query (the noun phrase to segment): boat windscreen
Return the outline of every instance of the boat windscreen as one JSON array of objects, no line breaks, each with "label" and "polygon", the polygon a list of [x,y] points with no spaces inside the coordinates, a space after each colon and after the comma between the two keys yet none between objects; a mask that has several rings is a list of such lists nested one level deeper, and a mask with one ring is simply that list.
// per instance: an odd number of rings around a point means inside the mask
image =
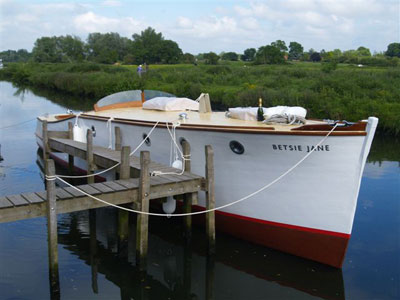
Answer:
[{"label": "boat windscreen", "polygon": [[122,103],[134,101],[141,101],[141,90],[131,90],[129,91],[124,91],[109,95],[101,99],[97,102],[97,106],[100,108],[106,106],[119,103]]},{"label": "boat windscreen", "polygon": [[176,97],[175,95],[168,93],[160,91],[152,90],[144,90],[144,92],[145,100],[149,100],[156,97]]}]

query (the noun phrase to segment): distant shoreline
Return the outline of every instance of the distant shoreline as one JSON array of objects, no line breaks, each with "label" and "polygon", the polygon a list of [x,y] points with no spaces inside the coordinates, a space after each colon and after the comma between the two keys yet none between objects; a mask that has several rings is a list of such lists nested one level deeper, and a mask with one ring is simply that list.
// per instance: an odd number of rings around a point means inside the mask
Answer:
[{"label": "distant shoreline", "polygon": [[334,70],[324,70],[323,64],[302,62],[279,65],[248,65],[241,62],[215,65],[200,65],[196,66],[188,64],[166,65],[150,65],[148,72],[139,77],[136,72],[136,66],[117,66],[89,63],[10,63],[0,71],[0,80],[10,81],[18,85],[43,88],[96,101],[104,96],[121,91],[135,89],[147,89],[160,90],[184,97],[195,99],[203,92],[209,93],[214,109],[225,109],[238,106],[256,106],[258,97],[262,97],[264,106],[286,105],[291,106],[301,106],[307,109],[309,118],[316,118],[355,121],[372,116],[379,117],[379,132],[394,136],[400,136],[400,67],[358,67],[354,65],[340,65]]}]

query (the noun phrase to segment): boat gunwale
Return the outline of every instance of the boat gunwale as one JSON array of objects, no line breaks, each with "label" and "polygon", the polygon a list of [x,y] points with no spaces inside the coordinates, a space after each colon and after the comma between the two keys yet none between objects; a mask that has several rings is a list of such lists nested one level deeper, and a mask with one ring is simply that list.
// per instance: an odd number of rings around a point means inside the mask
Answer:
[{"label": "boat gunwale", "polygon": [[[316,130],[304,129],[306,125],[300,127],[296,127],[287,131],[277,130],[273,127],[256,127],[244,126],[240,127],[236,126],[220,125],[187,124],[181,123],[178,129],[202,131],[206,131],[227,132],[243,134],[261,134],[284,135],[320,136],[324,136],[333,128],[327,124],[318,124],[318,125],[327,127],[326,130]],[[364,130],[352,130],[351,127],[338,127],[329,135],[334,136],[366,136],[367,132]],[[128,124],[149,127],[155,126],[156,122],[154,121],[138,120],[119,118],[114,118],[111,122],[119,124]],[[90,114],[80,114],[79,118],[89,119],[103,121],[107,122],[111,117],[88,115]],[[71,115],[71,117],[58,120],[47,121],[50,123],[62,122],[69,119],[76,117],[76,115]],[[357,129],[361,129],[361,127],[366,127],[367,122],[361,121],[357,123],[358,124]],[[168,122],[159,122],[158,127],[166,128]],[[43,118],[38,117],[39,122],[43,120]],[[311,126],[316,126],[316,124],[312,124]]]}]

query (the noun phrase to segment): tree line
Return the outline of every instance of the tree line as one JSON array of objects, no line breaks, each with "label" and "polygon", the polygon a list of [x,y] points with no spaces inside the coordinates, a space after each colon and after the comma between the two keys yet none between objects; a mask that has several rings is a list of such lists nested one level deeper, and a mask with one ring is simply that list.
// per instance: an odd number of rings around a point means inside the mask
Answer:
[{"label": "tree line", "polygon": [[186,63],[195,64],[202,62],[213,65],[217,64],[221,61],[239,61],[250,62],[254,64],[280,64],[288,61],[302,61],[342,63],[373,65],[398,65],[400,56],[400,43],[390,43],[385,52],[372,54],[368,48],[362,46],[355,50],[342,51],[338,49],[330,51],[322,50],[318,52],[312,49],[305,51],[300,43],[293,41],[287,46],[285,41],[279,40],[258,48],[248,48],[241,54],[233,52],[223,52],[219,54],[212,52],[197,54],[183,53],[179,46],[176,42],[164,38],[162,33],[157,33],[153,28],[149,27],[139,34],[133,34],[131,39],[121,36],[117,33],[90,33],[84,43],[79,37],[68,35],[64,36],[42,37],[36,40],[32,52],[22,49],[17,51],[11,50],[0,52],[0,58],[5,62],[25,62],[29,61],[38,62],[62,63],[87,61],[106,64],[120,63],[125,64],[140,64],[144,63],[151,64],[157,63],[168,64]]}]

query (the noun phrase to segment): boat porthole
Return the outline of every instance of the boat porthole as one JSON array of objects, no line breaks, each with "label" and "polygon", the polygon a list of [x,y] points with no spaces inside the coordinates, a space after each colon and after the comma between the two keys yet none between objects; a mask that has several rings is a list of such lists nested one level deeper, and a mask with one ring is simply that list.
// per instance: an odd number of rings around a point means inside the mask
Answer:
[{"label": "boat porthole", "polygon": [[96,137],[96,131],[94,126],[91,126],[92,134],[93,137]]},{"label": "boat porthole", "polygon": [[243,145],[240,142],[236,141],[231,141],[229,144],[230,148],[234,153],[239,155],[243,154],[245,150]]},{"label": "boat porthole", "polygon": [[151,141],[149,137],[148,137],[146,133],[142,133],[144,134],[142,136],[143,140],[145,140],[145,144],[148,146],[151,146]]}]

